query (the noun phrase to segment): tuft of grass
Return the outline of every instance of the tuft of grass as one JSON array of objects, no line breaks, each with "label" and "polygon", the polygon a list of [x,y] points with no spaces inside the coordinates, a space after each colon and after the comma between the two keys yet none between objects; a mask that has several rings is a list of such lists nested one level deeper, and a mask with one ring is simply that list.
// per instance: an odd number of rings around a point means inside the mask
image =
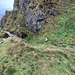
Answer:
[{"label": "tuft of grass", "polygon": [[[75,52],[75,49],[73,48],[56,48],[58,47],[51,46],[44,44],[38,44],[38,47],[37,45],[33,46],[26,43],[21,40],[23,39],[17,38],[10,38],[6,39],[1,45],[0,43],[0,74],[2,74],[4,72],[5,75],[30,75],[30,74],[37,75],[37,74],[42,75],[47,75],[45,74],[50,75],[50,74],[53,75],[57,74],[60,75],[58,74],[64,75],[62,74],[67,75],[74,75],[75,73],[74,67],[75,67],[74,59],[75,55],[74,56]],[[4,71],[3,69],[4,67]]]}]

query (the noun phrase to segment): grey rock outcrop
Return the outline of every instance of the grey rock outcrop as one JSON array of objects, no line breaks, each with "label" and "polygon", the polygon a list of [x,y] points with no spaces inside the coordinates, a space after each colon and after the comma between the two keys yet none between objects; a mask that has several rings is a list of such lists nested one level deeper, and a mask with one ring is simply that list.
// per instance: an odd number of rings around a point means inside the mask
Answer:
[{"label": "grey rock outcrop", "polygon": [[7,22],[8,17],[11,15],[11,11],[6,10],[5,15],[1,18],[0,23],[0,29],[4,27],[6,22]]},{"label": "grey rock outcrop", "polygon": [[28,14],[26,16],[26,26],[30,27],[28,28],[30,29],[37,33],[39,33],[39,31],[42,27],[44,25],[45,15],[41,10],[36,10],[34,14],[33,13],[35,9],[29,9]]},{"label": "grey rock outcrop", "polygon": [[34,0],[21,0],[23,1],[19,0],[19,7],[22,14],[25,13],[26,13],[28,5]]},{"label": "grey rock outcrop", "polygon": [[17,11],[19,10],[19,0],[14,0],[14,7],[13,5],[14,9],[12,10]]},{"label": "grey rock outcrop", "polygon": [[20,13],[25,13],[27,9],[27,6],[34,0],[14,0],[13,10],[16,11],[20,10],[22,12]]},{"label": "grey rock outcrop", "polygon": [[25,14],[26,15],[25,19],[25,23],[27,27],[31,30],[32,30],[37,33],[39,33],[39,31],[42,27],[44,25],[45,15],[40,9],[39,9],[35,11],[36,7],[32,9],[27,7],[29,6],[29,4],[34,1],[32,0],[14,0],[14,6],[13,10],[16,11],[20,10],[21,14]]},{"label": "grey rock outcrop", "polygon": [[50,2],[51,4],[50,0],[40,0],[42,1],[36,0],[14,0],[13,11],[9,12],[7,10],[4,16],[1,20],[1,25],[5,26],[6,24],[8,28],[9,25],[10,27],[11,28],[10,24],[11,25],[16,25],[20,24],[22,27],[24,24],[24,28],[26,25],[28,28],[36,33],[39,33],[40,30],[43,26],[43,24],[44,26],[46,21],[44,20],[48,17],[46,16],[51,16],[49,17],[54,16],[60,15],[58,13],[58,12],[59,11],[54,9],[56,5],[55,1],[56,3],[58,1],[59,3],[59,0],[51,0],[53,1],[51,5]]}]

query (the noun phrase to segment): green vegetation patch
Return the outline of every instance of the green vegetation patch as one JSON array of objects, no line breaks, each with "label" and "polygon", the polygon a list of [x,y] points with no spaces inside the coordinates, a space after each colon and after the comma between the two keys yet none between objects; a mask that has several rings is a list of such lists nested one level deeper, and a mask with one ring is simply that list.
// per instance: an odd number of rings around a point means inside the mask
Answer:
[{"label": "green vegetation patch", "polygon": [[55,47],[51,47],[49,48],[44,45],[44,46],[39,45],[39,47],[33,46],[28,44],[24,42],[23,41],[22,39],[18,38],[10,38],[6,39],[1,45],[0,43],[0,74],[4,73],[6,75],[31,75],[29,74],[38,75],[47,75],[45,74],[50,75],[50,74],[52,75],[59,74],[57,75],[61,74],[64,75],[62,74],[67,75],[71,75],[75,74],[75,67],[74,69],[75,65],[74,60],[75,54],[74,56],[75,52],[75,49],[67,48],[68,49],[63,48],[59,48],[61,49]]}]

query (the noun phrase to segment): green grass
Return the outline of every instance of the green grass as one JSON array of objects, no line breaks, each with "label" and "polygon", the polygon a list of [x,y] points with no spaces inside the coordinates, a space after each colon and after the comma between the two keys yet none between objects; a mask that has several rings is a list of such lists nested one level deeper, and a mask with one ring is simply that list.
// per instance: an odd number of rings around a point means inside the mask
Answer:
[{"label": "green grass", "polygon": [[[45,21],[48,21],[48,23],[45,23],[44,28],[44,29],[42,28],[39,33],[42,32],[42,35],[35,34],[36,33],[32,32],[26,27],[25,22],[25,14],[21,14],[20,11],[16,12],[11,11],[13,12],[11,14],[8,18],[7,21],[3,30],[6,30],[10,32],[22,32],[28,35],[26,38],[26,40],[30,43],[34,43],[34,39],[36,39],[37,40],[35,40],[37,44],[39,44],[45,42],[46,36],[51,42],[51,44],[59,44],[63,43],[71,45],[74,45],[75,47],[75,5],[70,3],[69,6],[68,3],[67,2],[71,2],[68,0],[66,1],[65,2],[68,4],[64,4],[66,6],[62,7],[64,6],[61,7],[60,5],[55,6],[58,8],[59,7],[58,11],[62,12],[61,13],[60,15],[56,17],[52,17],[48,16],[47,17]],[[42,4],[40,3],[44,0],[36,1],[38,0],[34,1],[34,4],[32,3],[28,6],[32,6],[35,4]],[[60,1],[60,2],[62,5],[64,1]],[[20,25],[20,28],[18,28],[18,25]],[[35,35],[37,37],[35,38],[34,35]],[[16,26],[15,24],[16,22]],[[7,25],[8,24],[10,25]]]},{"label": "green grass", "polygon": [[67,75],[74,75],[75,73],[75,65],[74,60],[75,54],[74,56],[75,52],[75,48],[59,48],[52,46],[50,46],[50,47],[44,44],[41,46],[40,44],[37,48],[37,46],[33,46],[26,43],[22,42],[22,40],[18,38],[9,38],[7,39],[6,39],[4,43],[0,44],[0,73],[4,72],[3,71],[3,67],[5,68],[4,73],[6,75],[32,75],[30,74],[37,75],[61,75],[59,74],[64,75],[62,74]]},{"label": "green grass", "polygon": [[[5,26],[3,30],[6,30],[10,32],[22,32],[28,35],[25,38],[28,43],[26,43],[20,38],[10,38],[12,37],[7,38],[3,43],[2,38],[5,38],[5,33],[1,32],[0,35],[0,75],[3,73],[5,74],[3,75],[75,75],[75,47],[65,46],[54,46],[54,44],[60,44],[64,43],[66,44],[73,45],[75,46],[75,5],[73,4],[68,6],[67,0],[66,2],[67,4],[63,7],[60,6],[59,9],[59,11],[63,13],[56,17],[50,17],[48,16],[45,21],[48,21],[48,23],[45,23],[44,28],[41,29],[40,32],[42,32],[42,35],[37,34],[31,31],[26,27],[25,22],[25,15],[20,13],[20,11],[16,12],[12,12],[10,16],[7,19],[7,20],[6,24],[2,24]],[[29,7],[31,7],[37,5],[36,10],[38,7],[38,6],[43,0],[38,1],[36,0],[35,2],[30,4]],[[51,46],[48,42],[44,43],[47,36],[49,42],[50,40],[51,42]],[[18,29],[17,25],[20,25],[20,28]],[[61,3],[62,5],[62,0]],[[16,26],[15,24],[16,22]]]},{"label": "green grass", "polygon": [[[43,28],[39,31],[41,32],[42,30],[42,35],[36,35],[37,39],[37,41],[36,39],[37,44],[41,44],[41,43],[45,42],[46,36],[48,38],[48,42],[50,39],[52,45],[53,44],[62,44],[62,43],[71,45],[75,46],[75,12],[74,8],[75,10],[75,5],[71,5],[71,7],[68,7],[67,5],[68,10],[67,8],[66,11],[65,11],[60,15],[59,16],[52,18],[54,17],[47,17],[46,21],[50,21],[44,25],[44,30]],[[35,42],[33,41],[32,40],[32,39],[28,41],[31,43]]]}]

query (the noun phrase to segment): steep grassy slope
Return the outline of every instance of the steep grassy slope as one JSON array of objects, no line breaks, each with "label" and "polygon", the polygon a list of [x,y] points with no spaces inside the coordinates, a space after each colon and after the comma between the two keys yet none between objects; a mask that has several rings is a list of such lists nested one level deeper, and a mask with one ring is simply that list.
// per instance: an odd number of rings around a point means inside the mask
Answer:
[{"label": "steep grassy slope", "polygon": [[[36,6],[35,10],[40,9],[41,11],[47,14],[49,12],[51,12],[51,9],[54,8],[54,10],[52,10],[52,12],[55,11],[57,11],[55,12],[59,15],[55,17],[54,16],[46,15],[46,17],[44,27],[43,26],[39,33],[41,34],[41,36],[31,31],[26,27],[25,22],[25,18],[26,14],[21,14],[21,12],[19,11],[16,12],[12,11],[12,12],[8,18],[7,19],[6,23],[4,23],[4,27],[3,30],[6,30],[10,32],[17,32],[17,33],[21,32],[27,35],[29,35],[24,38],[30,43],[35,43],[34,40],[35,39],[36,39],[36,43],[38,44],[40,43],[44,43],[46,38],[48,38],[48,41],[51,41],[51,44],[65,44],[74,45],[75,47],[75,8],[74,1],[72,0],[65,0],[67,1],[63,0],[65,1],[59,0],[61,1],[52,0],[51,4],[50,1],[51,0],[45,1],[47,0],[42,1],[44,0],[35,0],[29,4],[28,8],[30,8],[31,10],[31,8]],[[34,14],[35,11],[32,13]],[[50,7],[52,8],[49,8]]]},{"label": "steep grassy slope", "polygon": [[[37,39],[36,41],[39,45],[39,43],[44,43],[46,38],[48,38],[48,41],[51,41],[51,44],[65,44],[74,45],[75,47],[75,8],[74,1],[72,0],[68,0],[64,1],[60,0],[61,1],[51,0],[52,5],[51,3],[50,5],[50,0],[48,0],[45,2],[45,0],[44,1],[45,3],[42,3],[43,0],[39,0],[41,1],[34,1],[34,4],[32,3],[29,5],[30,7],[34,5],[35,4],[37,4],[37,8],[39,8],[44,12],[49,13],[47,12],[51,12],[51,10],[45,6],[52,7],[55,9],[52,11],[56,11],[58,15],[59,16],[54,17],[49,15],[47,15],[47,19],[46,17],[44,28],[43,26],[42,29],[40,31],[41,37],[40,35],[36,35]],[[33,43],[34,37],[32,41],[32,39],[28,42]],[[40,8],[41,7],[43,8]]]},{"label": "steep grassy slope", "polygon": [[[49,42],[50,40],[52,44],[62,44],[63,43],[71,45],[75,45],[75,5],[70,5],[72,6],[68,7],[68,9],[60,15],[56,17],[52,17],[48,16],[46,20],[46,24],[45,24],[43,28],[42,26],[42,29],[40,31],[41,35],[37,35],[37,43],[43,43],[45,40],[47,36]],[[32,40],[33,39],[29,40],[32,41]]]},{"label": "steep grassy slope", "polygon": [[[22,40],[21,38],[23,37],[17,38],[19,37],[12,37],[7,36],[7,34],[3,32],[0,32],[0,75],[35,75],[75,75],[75,6],[73,0],[60,0],[61,1],[56,4],[57,3],[53,3],[52,6],[49,2],[50,0],[34,0],[34,2],[30,3],[28,7],[30,9],[36,6],[36,7],[34,11],[35,13],[35,10],[40,9],[43,12],[47,14],[48,12],[52,12],[48,10],[48,7],[54,7],[54,9],[53,11],[57,10],[58,14],[58,16],[56,16],[46,15],[45,23],[44,27],[42,27],[38,34],[37,34],[27,28],[25,24],[25,20],[26,14],[22,14],[19,9],[19,11],[14,11],[10,12],[11,14],[6,18],[5,16],[4,22],[7,21],[5,22],[7,23],[3,23],[4,28],[2,29],[5,31],[12,32],[10,33],[15,34],[19,36],[21,34],[25,35],[25,38],[24,36]],[[59,46],[53,46],[57,44],[68,44],[63,46],[65,46],[65,48]],[[27,40],[27,43],[24,42],[24,38],[25,39]],[[3,38],[8,38],[5,40],[3,42]],[[49,40],[45,41],[46,37]],[[69,45],[71,45],[74,47],[69,47]],[[52,0],[54,2],[56,2],[56,0]],[[46,1],[45,3],[41,1]],[[21,0],[23,1],[25,0]],[[57,0],[58,2],[59,0]],[[43,5],[43,9],[42,7]]]},{"label": "steep grassy slope", "polygon": [[64,49],[66,48],[59,48],[61,49],[52,46],[48,47],[50,46],[43,44],[39,45],[39,47],[33,46],[30,45],[22,41],[24,40],[17,38],[10,38],[6,39],[1,45],[0,43],[0,74],[9,75],[61,75],[59,74],[64,75],[74,75],[75,73],[75,65],[74,61],[75,55],[74,56],[75,52],[75,49],[68,48]]}]

